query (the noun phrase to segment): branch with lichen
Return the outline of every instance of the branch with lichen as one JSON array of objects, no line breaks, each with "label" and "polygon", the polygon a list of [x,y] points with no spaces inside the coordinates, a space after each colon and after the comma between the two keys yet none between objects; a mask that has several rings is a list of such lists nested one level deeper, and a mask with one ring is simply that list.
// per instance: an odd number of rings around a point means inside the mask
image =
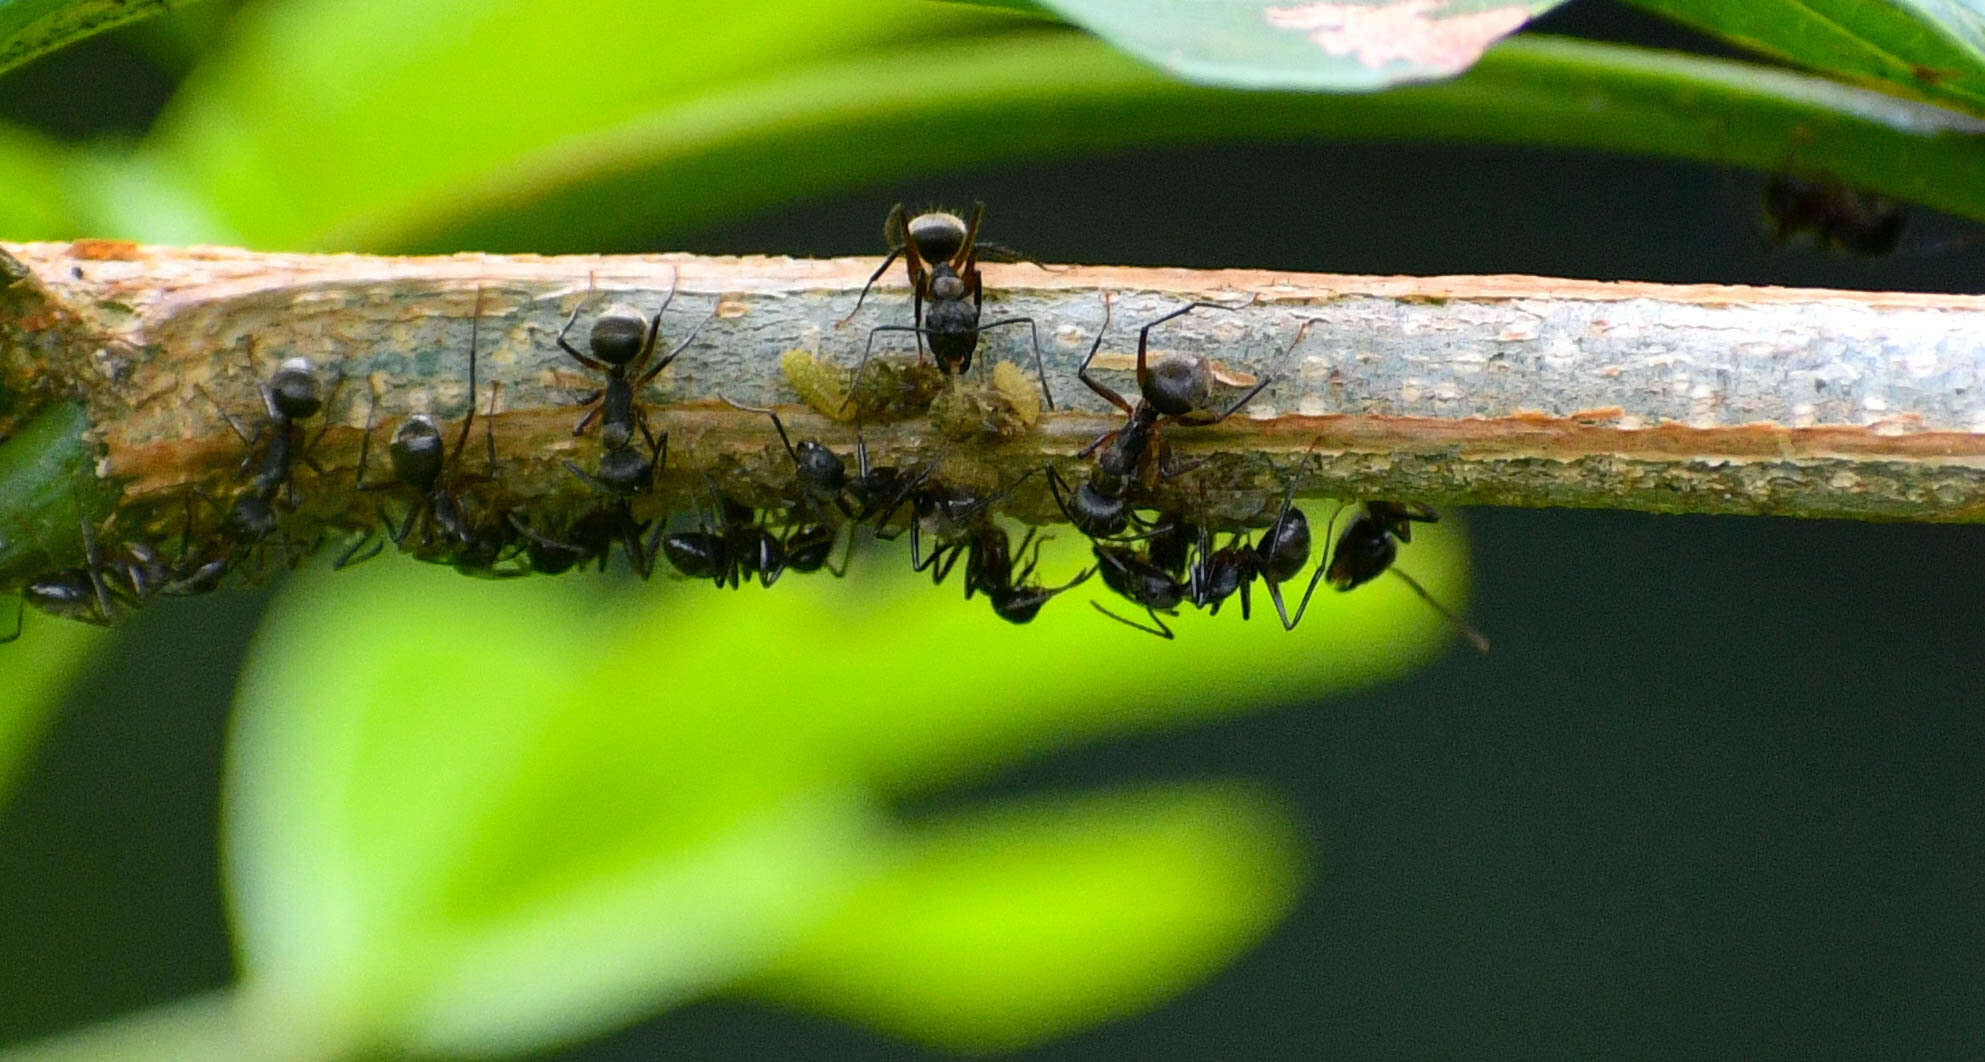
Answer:
[{"label": "branch with lichen", "polygon": [[[711,490],[767,505],[790,485],[792,468],[764,416],[725,403],[778,407],[791,433],[850,453],[858,431],[878,464],[942,460],[945,479],[992,486],[1054,461],[1079,478],[1077,451],[1123,416],[1078,381],[1075,369],[1110,315],[1095,373],[1131,396],[1138,326],[1189,300],[1231,304],[1182,317],[1151,333],[1152,355],[1201,354],[1230,386],[1269,382],[1241,414],[1217,426],[1167,431],[1174,452],[1198,470],[1160,485],[1227,521],[1253,521],[1292,478],[1302,495],[1455,503],[1930,521],[1985,520],[1985,300],[1979,297],[1576,281],[1528,277],[1359,277],[1258,271],[985,265],[986,319],[1030,317],[1036,325],[989,329],[962,384],[917,364],[913,335],[879,331],[857,395],[842,401],[876,324],[908,324],[908,294],[895,273],[844,323],[876,260],[639,256],[314,256],[86,241],[6,246],[0,277],[0,587],[80,555],[78,521],[163,539],[196,497],[224,498],[239,485],[245,445],[227,421],[262,417],[259,385],[282,359],[307,356],[324,375],[328,397],[297,480],[299,539],[377,526],[379,495],[358,488],[357,468],[368,423],[375,481],[384,437],[415,411],[456,423],[469,407],[467,365],[472,323],[479,338],[478,424],[463,461],[527,504],[554,511],[593,503],[588,485],[565,466],[592,463],[597,435],[574,437],[575,399],[598,381],[552,342],[575,309],[580,326],[612,304],[649,314],[674,285],[661,343],[701,333],[638,397],[670,444],[662,485],[639,504],[649,516]],[[1008,513],[1033,522],[1057,516],[1037,476],[1004,502]],[[1056,408],[1040,410],[1032,360],[1036,336]]]}]

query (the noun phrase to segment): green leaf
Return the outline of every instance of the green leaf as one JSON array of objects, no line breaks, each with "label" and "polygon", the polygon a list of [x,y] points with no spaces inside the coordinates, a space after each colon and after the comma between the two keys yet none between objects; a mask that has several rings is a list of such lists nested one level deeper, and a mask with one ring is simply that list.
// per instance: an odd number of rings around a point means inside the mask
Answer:
[{"label": "green leaf", "polygon": [[0,644],[0,803],[13,792],[13,786],[29,754],[44,733],[68,685],[93,653],[104,647],[112,637],[109,632],[80,623],[59,621],[29,610],[30,616],[19,613],[19,598],[0,595],[0,638],[12,631],[15,616],[22,615],[22,636],[12,643]]},{"label": "green leaf", "polygon": [[170,0],[0,0],[0,70],[8,69],[73,42],[134,20],[169,11]]},{"label": "green leaf", "polygon": [[1153,1006],[1191,986],[1260,940],[1287,913],[1302,875],[1290,825],[1279,806],[1249,792],[1203,786],[1039,800],[959,814],[920,830],[897,866],[872,881],[749,989],[756,995],[859,1022],[948,1049],[976,1053],[1016,1049]]},{"label": "green leaf", "polygon": [[[523,1050],[599,1030],[748,979],[779,958],[871,878],[897,865],[901,836],[880,811],[890,797],[1076,741],[1226,715],[1398,673],[1450,641],[1442,621],[1400,585],[1325,596],[1293,636],[1261,618],[1186,616],[1179,633],[1192,652],[1108,622],[1071,596],[1023,631],[948,586],[933,589],[894,554],[857,559],[871,568],[850,581],[788,577],[770,592],[722,593],[668,579],[618,592],[592,578],[490,584],[411,564],[299,578],[259,636],[242,685],[227,784],[227,879],[256,1020],[305,1044],[458,1052]],[[1412,569],[1452,601],[1460,560],[1452,527],[1413,544]],[[1065,578],[1082,560],[1076,542],[1055,542],[1068,553],[1045,557],[1046,578]],[[1126,688],[1125,675],[1164,673],[1165,681]]]},{"label": "green leaf", "polygon": [[[792,198],[1002,159],[1087,154],[1131,145],[1293,137],[1442,138],[1565,145],[1703,159],[1773,170],[1796,154],[1803,170],[1968,216],[1985,216],[1985,124],[1952,113],[1773,68],[1584,42],[1522,36],[1505,42],[1463,77],[1361,96],[1237,93],[1170,82],[1092,40],[1026,18],[943,5],[767,6],[742,23],[731,4],[667,9],[668,29],[638,21],[617,33],[592,3],[574,4],[534,37],[542,13],[511,3],[414,5],[297,0],[271,6],[241,31],[236,49],[197,73],[144,150],[80,192],[96,201],[104,232],[147,239],[236,241],[255,246],[387,249],[585,249],[626,244],[634,217],[643,232],[665,239]],[[678,61],[628,75],[622,43],[652,37],[692,42]],[[910,52],[942,78],[877,77]],[[809,29],[792,35],[776,29],[790,15]],[[500,84],[475,72],[505,70]]]},{"label": "green leaf", "polygon": [[1043,5],[1131,55],[1189,81],[1235,88],[1345,92],[1372,91],[1400,83],[1452,77],[1474,64],[1489,46],[1564,0],[1293,0],[1287,4],[1264,4],[1256,0],[1203,0],[1154,6],[1140,0],[1043,0]]},{"label": "green leaf", "polygon": [[1903,92],[1977,114],[1985,114],[1985,16],[1974,5],[1949,0],[1755,0],[1629,0],[1636,4],[1762,53],[1834,77]]},{"label": "green leaf", "polygon": [[108,512],[111,499],[95,476],[95,454],[86,437],[88,417],[81,403],[63,402],[42,409],[0,446],[0,586],[17,586],[29,578],[79,562],[84,553],[81,526],[82,519],[98,520]]},{"label": "green leaf", "polygon": [[0,199],[0,233],[10,242],[70,238],[81,235],[70,211],[69,190],[64,171],[72,156],[72,150],[26,129],[0,124],[0,186],[8,191]]}]

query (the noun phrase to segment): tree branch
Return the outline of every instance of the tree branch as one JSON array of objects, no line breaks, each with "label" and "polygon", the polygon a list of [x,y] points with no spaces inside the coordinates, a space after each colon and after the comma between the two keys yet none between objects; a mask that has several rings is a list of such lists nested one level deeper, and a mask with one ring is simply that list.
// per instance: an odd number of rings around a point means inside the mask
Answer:
[{"label": "tree branch", "polygon": [[[1191,490],[1238,518],[1295,474],[1303,494],[1458,503],[1941,521],[1985,520],[1985,300],[1979,297],[1576,281],[1514,276],[1412,278],[1019,264],[986,266],[986,318],[1033,317],[1059,410],[1002,439],[944,422],[865,415],[864,434],[880,461],[946,452],[946,474],[1004,482],[1050,458],[1066,458],[1123,418],[1074,378],[1113,293],[1113,319],[1098,366],[1127,393],[1137,326],[1190,299],[1254,303],[1230,312],[1199,311],[1153,331],[1153,352],[1205,354],[1238,379],[1273,378],[1244,414],[1215,428],[1168,431],[1182,458],[1212,457]],[[222,498],[236,487],[244,448],[221,415],[260,419],[259,384],[282,358],[305,355],[341,382],[324,411],[329,429],[313,454],[325,473],[302,472],[303,520],[356,529],[373,523],[378,498],[352,490],[363,427],[376,400],[371,478],[384,478],[383,441],[408,412],[462,415],[471,321],[480,291],[482,382],[501,381],[494,429],[504,487],[552,506],[587,497],[563,461],[591,464],[598,440],[572,437],[573,399],[593,378],[551,343],[569,313],[583,306],[574,338],[611,302],[650,312],[674,279],[679,293],[661,328],[670,344],[714,312],[700,336],[643,395],[658,427],[671,432],[668,476],[678,488],[700,490],[706,471],[740,494],[775,494],[791,474],[763,416],[728,409],[715,398],[792,407],[797,394],[777,366],[789,349],[852,368],[874,324],[909,322],[902,275],[893,271],[852,323],[840,327],[875,259],[461,256],[426,258],[300,255],[84,242],[12,245],[0,311],[0,464],[0,586],[74,550],[75,514],[161,529],[194,488]],[[987,331],[978,358],[1033,367],[1025,326]],[[853,426],[788,407],[788,428],[847,452]],[[60,413],[65,396],[83,403],[82,435],[31,427]],[[1045,493],[1029,488],[1013,497],[1015,515],[1041,521],[1053,514]],[[61,447],[94,455],[94,477],[64,478]],[[880,332],[875,345],[895,358],[912,352],[908,334]]]}]

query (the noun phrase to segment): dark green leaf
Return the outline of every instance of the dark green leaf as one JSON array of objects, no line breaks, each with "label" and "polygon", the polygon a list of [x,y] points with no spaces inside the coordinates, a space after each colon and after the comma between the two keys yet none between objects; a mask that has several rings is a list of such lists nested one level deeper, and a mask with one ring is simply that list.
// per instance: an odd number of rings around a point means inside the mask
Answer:
[{"label": "dark green leaf", "polygon": [[1636,5],[1675,18],[1740,45],[1830,76],[1896,90],[1978,114],[1985,114],[1985,15],[1972,5],[1953,0],[1629,0]]},{"label": "dark green leaf", "polygon": [[0,0],[0,70],[8,69],[72,42],[138,19],[168,12],[169,0]]}]

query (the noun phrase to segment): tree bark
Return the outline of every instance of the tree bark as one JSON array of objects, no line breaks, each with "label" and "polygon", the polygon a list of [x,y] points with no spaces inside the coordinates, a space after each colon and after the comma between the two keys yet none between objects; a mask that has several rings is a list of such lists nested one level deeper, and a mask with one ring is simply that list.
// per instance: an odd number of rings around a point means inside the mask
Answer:
[{"label": "tree bark", "polygon": [[[1152,330],[1151,353],[1210,357],[1231,386],[1266,377],[1269,385],[1234,418],[1216,427],[1167,429],[1176,457],[1203,470],[1168,483],[1241,520],[1292,477],[1302,494],[1451,503],[1934,521],[1985,520],[1985,320],[1981,297],[1583,281],[1515,276],[1370,278],[1271,271],[986,264],[984,319],[1033,318],[1057,411],[1003,436],[944,428],[925,418],[864,417],[863,436],[877,461],[904,464],[944,453],[946,475],[999,483],[1073,454],[1124,417],[1075,378],[1111,300],[1098,376],[1133,399],[1137,327],[1192,299],[1237,307],[1195,312]],[[16,583],[33,564],[73,553],[76,523],[55,510],[160,530],[194,490],[222,498],[238,485],[245,450],[222,411],[251,427],[264,421],[258,386],[283,358],[309,356],[334,385],[310,456],[322,470],[298,472],[304,519],[357,528],[376,520],[378,495],[353,489],[365,425],[373,422],[369,479],[385,479],[384,443],[407,413],[425,410],[455,426],[468,405],[466,353],[479,304],[480,412],[492,408],[498,474],[507,491],[561,505],[588,495],[565,461],[591,466],[596,435],[574,438],[575,398],[598,379],[552,342],[575,308],[574,345],[609,303],[650,313],[675,284],[659,343],[670,348],[707,318],[700,335],[640,396],[670,444],[664,498],[715,477],[726,493],[776,494],[791,471],[765,417],[718,401],[779,406],[791,434],[851,451],[855,427],[802,407],[779,362],[792,349],[839,367],[857,364],[874,325],[910,323],[903,270],[893,266],[852,321],[840,325],[877,260],[669,255],[382,257],[284,254],[85,241],[8,245],[0,304],[0,433],[23,438],[0,448],[0,571]],[[89,474],[59,484],[61,461],[15,452],[64,401],[80,402]],[[999,360],[1033,371],[1027,326],[986,331],[972,376]],[[1011,498],[1016,516],[1045,521],[1054,508],[1036,482]],[[913,357],[911,334],[875,332],[877,359]],[[479,470],[486,454],[480,427],[465,460]],[[1215,406],[1240,392],[1216,385]]]}]

